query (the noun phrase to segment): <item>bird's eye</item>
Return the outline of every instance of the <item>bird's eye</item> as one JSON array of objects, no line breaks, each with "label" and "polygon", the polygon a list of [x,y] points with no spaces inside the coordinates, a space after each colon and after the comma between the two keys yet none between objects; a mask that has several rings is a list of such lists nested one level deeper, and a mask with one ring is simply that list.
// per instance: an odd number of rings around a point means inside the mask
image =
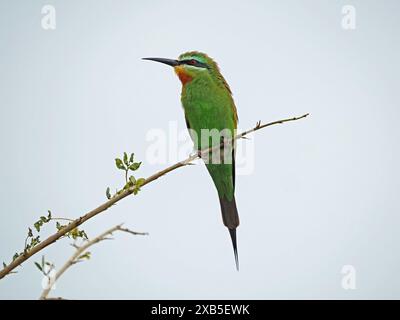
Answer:
[{"label": "bird's eye", "polygon": [[192,65],[196,65],[197,63],[198,62],[194,59],[192,59],[188,62]]}]

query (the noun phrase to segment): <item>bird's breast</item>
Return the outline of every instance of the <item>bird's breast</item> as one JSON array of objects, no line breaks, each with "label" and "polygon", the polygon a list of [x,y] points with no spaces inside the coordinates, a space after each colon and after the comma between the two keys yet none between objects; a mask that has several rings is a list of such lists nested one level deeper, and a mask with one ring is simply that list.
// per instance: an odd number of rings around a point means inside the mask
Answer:
[{"label": "bird's breast", "polygon": [[178,76],[182,84],[183,85],[184,85],[189,82],[192,81],[193,78],[189,75],[186,72],[182,66],[178,66],[174,68],[175,70],[175,72]]}]

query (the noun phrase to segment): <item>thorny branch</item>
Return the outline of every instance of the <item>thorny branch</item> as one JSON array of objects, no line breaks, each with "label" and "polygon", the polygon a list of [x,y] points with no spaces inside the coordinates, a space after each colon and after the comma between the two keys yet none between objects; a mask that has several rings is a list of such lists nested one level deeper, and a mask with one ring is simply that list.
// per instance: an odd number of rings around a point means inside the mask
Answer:
[{"label": "thorny branch", "polygon": [[[72,230],[83,224],[84,222],[105,211],[112,206],[133,193],[135,188],[134,187],[130,187],[117,194],[106,202],[82,216],[76,219],[37,245],[27,252],[25,252],[5,267],[0,272],[0,280],[17,267],[34,255],[59,239]],[[191,162],[204,155],[216,149],[221,148],[221,144],[211,148],[207,148],[201,151],[200,153],[192,155],[186,159],[168,167],[150,176],[141,183],[141,187],[150,183],[165,175],[166,174],[179,168],[191,164]],[[287,122],[296,121],[306,117],[310,114],[308,113],[301,116],[283,119],[263,124],[259,121],[254,128],[245,131],[235,136],[234,138],[227,141],[224,143],[228,143],[243,138],[249,134],[264,128],[278,124],[282,124]]]},{"label": "thorny branch", "polygon": [[98,243],[102,241],[111,239],[107,237],[111,235],[116,231],[120,231],[128,233],[135,235],[148,235],[148,233],[138,232],[133,231],[127,228],[123,228],[121,224],[120,224],[104,232],[91,240],[87,240],[83,245],[79,246],[73,245],[76,249],[75,253],[71,256],[56,274],[54,278],[50,279],[49,277],[49,282],[47,286],[43,291],[40,297],[41,300],[45,300],[49,299],[48,295],[51,289],[54,284],[65,272],[69,268],[73,265],[81,261],[88,256],[87,249],[93,245]]}]

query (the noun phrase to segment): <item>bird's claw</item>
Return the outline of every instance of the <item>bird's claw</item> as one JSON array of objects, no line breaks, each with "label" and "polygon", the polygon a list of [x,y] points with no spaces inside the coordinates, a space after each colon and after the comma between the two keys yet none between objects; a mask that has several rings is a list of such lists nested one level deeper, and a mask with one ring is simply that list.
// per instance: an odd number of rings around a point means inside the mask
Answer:
[{"label": "bird's claw", "polygon": [[194,150],[192,154],[191,153],[190,157],[196,157],[201,159],[202,157],[202,151],[200,150]]}]

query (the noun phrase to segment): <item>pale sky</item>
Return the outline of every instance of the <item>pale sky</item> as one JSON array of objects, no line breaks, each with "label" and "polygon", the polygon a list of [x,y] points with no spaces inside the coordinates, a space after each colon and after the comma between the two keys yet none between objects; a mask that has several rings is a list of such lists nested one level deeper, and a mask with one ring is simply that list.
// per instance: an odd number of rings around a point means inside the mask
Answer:
[{"label": "pale sky", "polygon": [[[400,5],[399,1],[293,1],[84,1],[22,1],[0,0],[0,143],[1,147],[0,170],[0,261],[9,262],[14,252],[23,248],[27,228],[50,209],[54,216],[76,218],[105,201],[105,191],[108,186],[113,190],[123,183],[123,174],[114,167],[114,158],[125,152],[135,152],[137,160],[144,161],[136,177],[146,177],[185,156],[173,153],[165,164],[152,163],[148,158],[149,132],[160,130],[169,134],[171,126],[184,133],[185,124],[180,101],[180,83],[170,67],[140,59],[148,56],[175,58],[182,52],[193,50],[206,52],[217,61],[234,94],[241,129],[251,128],[258,120],[267,122],[311,112],[307,119],[265,129],[243,143],[241,148],[249,147],[252,167],[236,177],[236,199],[241,220],[238,230],[238,244],[241,270],[236,272],[229,235],[222,223],[217,194],[204,166],[200,164],[180,169],[145,187],[138,196],[125,199],[105,213],[86,223],[84,227],[90,238],[123,221],[132,230],[150,232],[146,237],[115,234],[115,240],[99,244],[91,249],[92,259],[74,266],[63,275],[51,295],[74,299],[309,299],[400,298],[399,257],[400,250],[398,193],[400,185],[399,69]],[[0,280],[0,299],[37,299],[42,291],[42,276],[33,263],[42,259],[39,253],[18,269],[18,273]],[[42,251],[59,268],[74,251],[67,238]],[[43,30],[41,8],[47,4],[54,6],[56,13],[56,30]],[[351,4],[356,10],[355,30],[342,29],[342,6]],[[355,289],[343,289],[344,266],[350,266],[355,273]],[[55,230],[50,226],[42,231],[42,239]]]}]

